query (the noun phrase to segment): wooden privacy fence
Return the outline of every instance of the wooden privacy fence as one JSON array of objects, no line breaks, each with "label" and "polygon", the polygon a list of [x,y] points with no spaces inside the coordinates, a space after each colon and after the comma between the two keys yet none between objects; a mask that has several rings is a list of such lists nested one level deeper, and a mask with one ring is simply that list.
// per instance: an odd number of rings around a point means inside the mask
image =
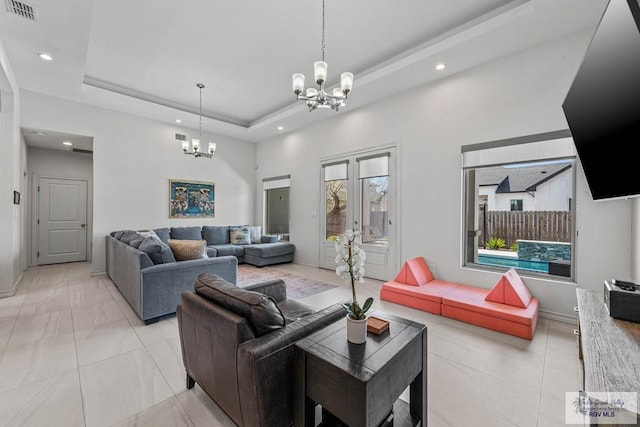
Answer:
[{"label": "wooden privacy fence", "polygon": [[480,231],[479,246],[484,247],[486,242],[493,237],[498,237],[504,239],[508,248],[519,239],[558,242],[571,242],[572,228],[571,212],[567,211],[489,211],[485,214],[481,208],[480,212],[479,225]]}]

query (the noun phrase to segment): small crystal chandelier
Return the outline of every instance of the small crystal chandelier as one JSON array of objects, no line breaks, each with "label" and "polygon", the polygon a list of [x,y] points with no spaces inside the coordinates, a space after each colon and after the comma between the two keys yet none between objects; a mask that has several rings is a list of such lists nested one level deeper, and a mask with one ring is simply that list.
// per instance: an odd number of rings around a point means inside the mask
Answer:
[{"label": "small crystal chandelier", "polygon": [[200,91],[199,121],[199,134],[198,138],[192,138],[191,143],[191,151],[189,151],[190,143],[186,138],[186,136],[181,134],[176,134],[176,139],[181,141],[184,154],[196,156],[196,158],[201,157],[213,158],[216,150],[216,142],[208,142],[208,152],[200,152],[200,140],[202,136],[202,90],[205,86],[201,83],[196,84]]},{"label": "small crystal chandelier", "polygon": [[322,55],[322,61],[318,61],[314,63],[314,78],[318,88],[307,88],[303,96],[305,77],[303,73],[293,73],[292,80],[293,91],[297,99],[306,101],[310,112],[318,108],[330,108],[337,112],[341,106],[345,105],[344,101],[347,97],[352,88],[353,82],[353,74],[349,72],[345,72],[341,74],[341,88],[334,88],[330,94],[324,90],[324,82],[326,81],[328,65],[325,61],[325,0],[322,0],[322,43],[321,47]]}]

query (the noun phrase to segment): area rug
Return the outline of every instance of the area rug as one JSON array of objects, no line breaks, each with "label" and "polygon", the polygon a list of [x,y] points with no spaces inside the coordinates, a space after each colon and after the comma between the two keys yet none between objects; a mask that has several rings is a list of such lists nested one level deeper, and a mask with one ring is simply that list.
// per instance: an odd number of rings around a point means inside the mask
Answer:
[{"label": "area rug", "polygon": [[285,282],[287,290],[287,297],[293,299],[299,299],[338,287],[337,285],[322,282],[294,274],[280,271],[274,268],[266,267],[259,268],[246,264],[241,264],[238,267],[237,285],[243,287],[252,284],[259,283],[270,280],[281,279]]}]

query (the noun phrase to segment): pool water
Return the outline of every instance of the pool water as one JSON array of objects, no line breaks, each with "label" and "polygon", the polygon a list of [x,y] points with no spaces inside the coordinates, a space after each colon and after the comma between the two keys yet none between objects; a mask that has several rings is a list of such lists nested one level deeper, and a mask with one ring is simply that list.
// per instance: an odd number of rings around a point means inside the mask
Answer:
[{"label": "pool water", "polygon": [[477,263],[481,265],[497,266],[502,267],[514,267],[519,269],[539,272],[548,273],[548,262],[542,261],[537,261],[523,260],[513,257],[504,257],[489,255],[479,254]]}]

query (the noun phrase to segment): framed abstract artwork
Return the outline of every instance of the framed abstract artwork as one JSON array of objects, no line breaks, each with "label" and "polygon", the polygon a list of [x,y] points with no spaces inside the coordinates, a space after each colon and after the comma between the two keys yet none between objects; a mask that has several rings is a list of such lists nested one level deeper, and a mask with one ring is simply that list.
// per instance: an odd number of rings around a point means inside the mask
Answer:
[{"label": "framed abstract artwork", "polygon": [[188,181],[182,180],[170,179],[170,195],[169,193],[170,202],[169,206],[170,218],[187,218],[191,217],[196,218],[211,217],[215,217],[215,184],[210,182]]}]

